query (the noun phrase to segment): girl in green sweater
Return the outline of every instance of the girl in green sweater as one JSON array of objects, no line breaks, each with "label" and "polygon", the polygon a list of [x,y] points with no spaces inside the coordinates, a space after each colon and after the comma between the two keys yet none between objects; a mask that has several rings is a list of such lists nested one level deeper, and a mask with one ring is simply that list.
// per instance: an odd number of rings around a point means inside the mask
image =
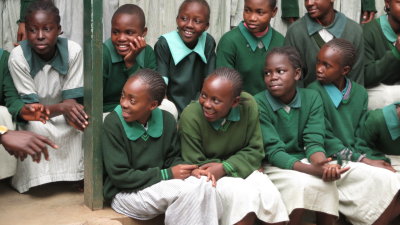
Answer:
[{"label": "girl in green sweater", "polygon": [[[215,188],[215,182],[211,174],[207,171],[199,169],[196,165],[185,163],[180,156],[180,147],[175,120],[171,114],[158,108],[165,95],[166,85],[161,76],[155,71],[148,69],[140,70],[133,76],[128,79],[123,89],[119,105],[105,118],[103,136],[103,154],[105,169],[104,195],[105,199],[111,201],[111,207],[116,211],[127,216],[141,220],[149,220],[165,212],[165,225],[184,225],[188,224],[201,225],[218,225],[220,204]],[[213,179],[212,183],[206,181]],[[203,175],[209,178],[200,177]]]},{"label": "girl in green sweater", "polygon": [[338,216],[338,192],[334,181],[340,178],[341,174],[346,172],[349,168],[341,168],[336,164],[329,164],[331,159],[326,158],[324,147],[325,125],[322,119],[324,113],[321,99],[316,91],[301,88],[297,88],[297,82],[301,76],[301,57],[294,47],[273,48],[266,56],[264,81],[268,91],[259,92],[255,97],[259,107],[261,127],[268,164],[264,165],[264,171],[281,192],[284,201],[290,218],[289,224],[300,224],[305,210],[314,211],[316,215],[316,223],[320,225],[333,225]]}]

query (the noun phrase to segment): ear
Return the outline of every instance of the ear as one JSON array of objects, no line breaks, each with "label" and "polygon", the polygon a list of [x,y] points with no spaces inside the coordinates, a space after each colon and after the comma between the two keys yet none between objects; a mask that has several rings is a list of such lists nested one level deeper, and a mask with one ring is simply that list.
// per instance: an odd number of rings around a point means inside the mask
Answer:
[{"label": "ear", "polygon": [[346,76],[350,73],[351,69],[351,67],[349,66],[345,66],[343,69],[342,75],[345,76]]},{"label": "ear", "polygon": [[63,32],[61,28],[62,28],[61,25],[58,25],[58,35],[64,34],[63,33]]},{"label": "ear", "polygon": [[158,107],[159,106],[157,101],[155,100],[153,100],[150,105],[150,109],[151,111]]},{"label": "ear", "polygon": [[144,27],[143,32],[141,36],[144,37],[147,35],[147,31],[148,31],[147,27]]},{"label": "ear", "polygon": [[204,30],[205,32],[209,27],[209,22],[207,22],[205,26],[206,26]]},{"label": "ear", "polygon": [[240,96],[239,96],[235,97],[235,98],[232,104],[232,108],[238,106],[238,105],[240,102]]},{"label": "ear", "polygon": [[278,8],[276,6],[273,10],[271,19],[272,18],[274,18],[277,12]]},{"label": "ear", "polygon": [[297,68],[295,71],[295,75],[294,79],[297,81],[301,79],[302,71],[302,69],[301,68]]}]

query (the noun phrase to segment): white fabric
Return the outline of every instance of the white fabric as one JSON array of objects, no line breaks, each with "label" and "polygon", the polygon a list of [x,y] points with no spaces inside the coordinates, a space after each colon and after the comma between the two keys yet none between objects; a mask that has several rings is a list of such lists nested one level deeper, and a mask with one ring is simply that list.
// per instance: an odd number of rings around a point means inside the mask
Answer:
[{"label": "white fabric", "polygon": [[184,180],[174,179],[160,182],[137,192],[128,193],[124,192],[118,193],[113,200],[111,207],[117,212],[136,219],[143,220],[149,220],[161,214],[165,213],[165,225],[218,225],[218,219],[222,212],[222,208],[221,203],[215,188],[212,186],[211,182],[206,182],[206,176],[199,179],[194,177],[190,177]]},{"label": "white fabric", "polygon": [[230,177],[224,177],[218,180],[216,186],[218,193],[221,198],[223,206],[223,215],[219,224],[222,225],[231,225],[237,223],[249,213],[254,212],[257,216],[258,219],[268,223],[274,223],[288,221],[288,216],[280,194],[278,190],[265,174],[258,171],[255,171],[245,179]]},{"label": "white fabric", "polygon": [[[17,162],[16,158],[10,155],[4,148],[0,143],[0,180],[9,177],[13,176],[15,174]],[[12,122],[12,117],[9,113],[6,107],[2,106],[0,106],[0,125],[5,126],[10,130],[14,130],[15,128]]]},{"label": "white fabric", "polygon": [[[17,171],[12,181],[12,185],[21,193],[26,191],[31,187],[51,182],[60,181],[74,181],[83,179],[83,162],[82,133],[71,126],[67,123],[63,115],[51,118],[45,125],[38,121],[31,121],[19,128],[30,131],[47,137],[59,146],[59,149],[53,149],[48,146],[50,161],[43,160],[39,163],[32,162],[32,160],[17,161]],[[40,103],[45,104],[56,104],[62,101],[61,91],[82,87],[83,85],[83,60],[82,51],[79,45],[71,41],[68,42],[69,58],[69,67],[67,75],[60,75],[49,65],[45,65],[36,75],[34,80],[29,73],[29,66],[23,55],[22,50],[20,46],[16,47],[10,54],[9,63],[9,69],[15,85],[19,94],[23,95],[35,93],[39,96]]]},{"label": "white fabric", "polygon": [[[306,209],[312,211],[322,212],[331,215],[338,216],[339,206],[339,199],[337,187],[335,182],[325,182],[320,178],[304,173],[292,170],[283,169],[269,165],[264,165],[264,171],[276,186],[280,192],[288,213],[289,215],[296,209]],[[308,163],[307,159],[301,161],[304,163]]]},{"label": "white fabric", "polygon": [[334,38],[334,36],[325,29],[323,29],[318,32],[321,37],[324,41],[324,42],[328,42]]},{"label": "white fabric", "polygon": [[[383,168],[373,167],[363,163],[353,162],[347,162],[344,166],[349,166],[350,170],[343,174],[342,173],[341,179],[336,182],[339,192],[339,211],[344,214],[349,221],[354,225],[371,225],[378,219],[391,202],[400,189],[400,175]],[[336,163],[335,161],[331,163]]]},{"label": "white fabric", "polygon": [[399,84],[391,85],[380,84],[377,86],[372,88],[368,88],[367,90],[368,94],[368,109],[371,110],[382,108],[390,104],[392,104],[400,101],[400,84],[398,83]]}]

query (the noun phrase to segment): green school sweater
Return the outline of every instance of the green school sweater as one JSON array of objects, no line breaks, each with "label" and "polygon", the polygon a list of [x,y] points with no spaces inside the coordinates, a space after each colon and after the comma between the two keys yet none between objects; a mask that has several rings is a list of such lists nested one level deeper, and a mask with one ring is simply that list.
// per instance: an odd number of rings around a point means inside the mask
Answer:
[{"label": "green school sweater", "polygon": [[308,88],[318,91],[322,99],[324,110],[326,131],[325,148],[327,157],[330,157],[342,150],[346,148],[350,149],[353,153],[351,159],[353,161],[357,161],[362,154],[366,154],[367,157],[371,159],[378,159],[389,160],[382,154],[380,154],[370,148],[361,136],[361,128],[365,122],[367,112],[368,96],[365,88],[351,80],[351,88],[349,98],[341,101],[337,109],[326,91],[319,81],[315,81],[309,85]]},{"label": "green school sweater", "polygon": [[268,91],[262,91],[255,96],[260,112],[260,120],[263,137],[265,153],[268,161],[273,165],[283,169],[292,169],[295,162],[305,158],[310,160],[310,156],[317,152],[324,152],[325,125],[323,120],[324,112],[322,101],[318,93],[313,90],[298,88],[295,99],[289,105],[291,108],[288,114],[283,108],[284,104],[277,99],[270,95]]},{"label": "green school sweater", "polygon": [[242,92],[241,97],[241,102],[239,105],[240,117],[239,121],[225,123],[224,129],[216,130],[205,118],[201,106],[197,101],[192,103],[182,112],[179,124],[179,131],[181,139],[182,152],[182,156],[184,160],[200,165],[212,162],[223,163],[224,168],[228,176],[245,178],[261,166],[261,162],[264,157],[262,138],[259,122],[258,110],[257,105],[253,97],[249,93]]},{"label": "green school sweater", "polygon": [[180,61],[176,66],[166,39],[162,35],[153,47],[157,58],[158,72],[163,76],[168,78],[168,82],[167,95],[168,99],[174,103],[180,113],[192,100],[196,100],[198,97],[205,77],[215,70],[215,48],[216,46],[215,41],[211,35],[207,34],[204,49],[204,53],[207,60],[207,64],[205,64],[197,53],[193,52]]},{"label": "green school sweater", "polygon": [[[243,90],[253,95],[254,95],[265,89],[264,76],[264,71],[265,59],[268,51],[273,48],[283,46],[284,41],[284,37],[278,32],[271,27],[268,33],[261,39],[255,37],[244,27],[243,22],[241,22],[238,27],[224,34],[220,40],[217,49],[217,68],[222,67],[226,67],[233,68],[241,74],[243,81]],[[264,46],[263,48],[257,47],[257,43],[261,40]]]},{"label": "green school sweater", "polygon": [[24,105],[23,101],[21,100],[15,87],[11,76],[8,67],[8,62],[9,54],[6,50],[0,49],[0,105],[5,106],[7,107],[14,120],[16,120],[17,116],[18,116],[21,109]]},{"label": "green school sweater", "polygon": [[[400,138],[398,134],[400,130],[400,122],[395,111],[394,114],[395,114],[391,119],[388,126],[382,109],[377,109],[368,112],[368,116],[366,120],[364,125],[362,134],[364,139],[366,140],[370,147],[383,153],[390,155],[400,155]],[[390,130],[391,128],[394,136],[392,137]],[[397,134],[394,132],[397,131]],[[395,107],[391,106],[395,109]]]},{"label": "green school sweater", "polygon": [[[299,83],[300,86],[304,85],[305,87],[316,79],[315,77],[316,57],[323,43],[324,43],[322,39],[317,42],[313,35],[318,34],[317,29],[320,25],[318,24],[306,14],[290,26],[286,34],[285,45],[294,46],[299,52],[304,64],[304,71],[302,80]],[[328,29],[332,29],[336,38],[342,38],[351,42],[357,50],[357,59],[348,77],[360,84],[364,83],[363,75],[364,67],[363,61],[364,49],[364,44],[360,25],[346,17],[342,13],[336,12],[335,22],[326,28]]]},{"label": "green school sweater", "polygon": [[393,84],[398,81],[400,81],[400,53],[393,45],[393,48],[390,47],[391,43],[386,39],[381,27],[379,23],[379,18],[378,18],[363,26],[365,49],[365,87],[372,87],[377,85],[380,83],[389,84]]},{"label": "green school sweater", "polygon": [[128,123],[124,122],[120,111],[122,107],[118,107],[106,117],[103,125],[102,146],[103,158],[105,170],[105,175],[103,193],[106,200],[111,200],[118,192],[133,192],[144,189],[163,180],[172,179],[171,167],[175,165],[183,163],[180,156],[180,147],[178,133],[176,127],[176,122],[171,114],[162,110],[158,109],[153,110],[151,117],[148,122],[148,131],[136,122]]},{"label": "green school sweater", "polygon": [[156,62],[156,58],[153,49],[147,45],[139,54],[136,58],[136,62],[135,65],[128,69],[126,67],[123,58],[117,52],[110,39],[109,39],[103,43],[103,112],[111,112],[119,103],[120,98],[123,87],[128,78],[140,69],[147,68],[156,70],[157,66]]}]

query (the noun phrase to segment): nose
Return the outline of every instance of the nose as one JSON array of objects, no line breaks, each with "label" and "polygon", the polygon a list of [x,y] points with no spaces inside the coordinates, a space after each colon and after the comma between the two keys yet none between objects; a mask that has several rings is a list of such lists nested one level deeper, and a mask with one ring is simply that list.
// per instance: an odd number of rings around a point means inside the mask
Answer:
[{"label": "nose", "polygon": [[257,15],[255,13],[251,13],[249,17],[249,20],[252,21],[257,21]]},{"label": "nose", "polygon": [[126,40],[127,39],[125,34],[121,33],[119,35],[118,33],[117,40],[122,42]]},{"label": "nose", "polygon": [[128,100],[125,99],[127,98],[121,97],[120,100],[120,104],[122,108],[127,108],[128,106]]},{"label": "nose", "polygon": [[210,109],[211,107],[211,100],[210,99],[206,99],[204,102],[203,107],[207,109]]},{"label": "nose", "polygon": [[322,73],[323,71],[323,66],[319,63],[317,63],[316,66],[316,72],[318,73]]},{"label": "nose", "polygon": [[40,30],[39,29],[37,39],[40,40],[44,40],[45,37],[43,32],[44,31]]},{"label": "nose", "polygon": [[306,7],[311,6],[313,5],[315,1],[313,0],[306,0],[305,3],[305,5]]}]

